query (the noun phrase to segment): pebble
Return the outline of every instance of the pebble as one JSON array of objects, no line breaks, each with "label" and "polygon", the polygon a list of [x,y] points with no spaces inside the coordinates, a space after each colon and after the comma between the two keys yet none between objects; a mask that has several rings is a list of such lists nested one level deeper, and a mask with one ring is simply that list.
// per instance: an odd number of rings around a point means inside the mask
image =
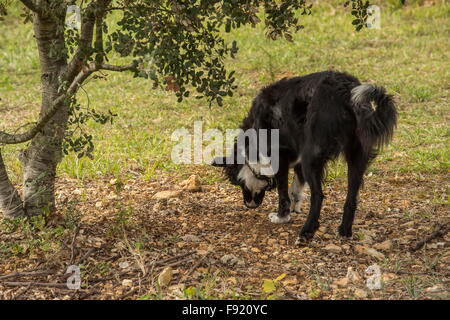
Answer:
[{"label": "pebble", "polygon": [[349,281],[350,280],[346,277],[342,278],[338,280],[333,281],[333,284],[337,285],[339,287],[346,287],[348,285]]},{"label": "pebble", "polygon": [[200,238],[194,235],[190,234],[187,234],[183,236],[182,235],[181,239],[186,242],[199,242],[200,240]]},{"label": "pebble", "polygon": [[365,254],[374,257],[378,259],[384,259],[384,254],[372,248],[366,247],[367,246],[356,245],[355,248],[356,251],[361,254]]},{"label": "pebble", "polygon": [[357,297],[362,299],[367,298],[368,294],[365,290],[359,289],[355,289],[354,293],[356,297]]},{"label": "pebble", "polygon": [[122,282],[122,286],[127,287],[131,287],[133,283],[134,282],[130,279],[124,279]]},{"label": "pebble", "polygon": [[161,287],[165,287],[169,284],[172,279],[173,275],[173,270],[170,266],[165,268],[164,268],[162,272],[159,274],[158,279],[159,284]]},{"label": "pebble", "polygon": [[196,175],[191,175],[188,179],[182,182],[181,184],[184,188],[185,189],[190,192],[198,192],[202,190],[201,183],[199,177]]},{"label": "pebble", "polygon": [[324,249],[327,251],[334,253],[340,253],[342,250],[342,248],[334,244],[329,244],[327,245],[326,245]]},{"label": "pebble", "polygon": [[392,242],[391,240],[387,240],[380,243],[375,244],[374,247],[376,249],[384,251],[388,251],[392,249]]},{"label": "pebble", "polygon": [[152,198],[154,199],[161,200],[173,198],[176,198],[180,196],[182,192],[178,190],[174,190],[172,191],[168,190],[166,191],[161,191],[156,193]]},{"label": "pebble", "polygon": [[230,265],[234,265],[238,263],[239,261],[239,259],[235,256],[231,254],[227,254],[223,256],[222,255],[221,259],[220,259],[223,264]]}]

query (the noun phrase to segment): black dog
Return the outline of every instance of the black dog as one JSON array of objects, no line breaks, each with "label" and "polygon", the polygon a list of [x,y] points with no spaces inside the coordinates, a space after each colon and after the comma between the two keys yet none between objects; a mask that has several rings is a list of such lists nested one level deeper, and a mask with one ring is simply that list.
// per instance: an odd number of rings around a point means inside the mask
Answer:
[{"label": "black dog", "polygon": [[[278,212],[268,215],[273,223],[285,223],[289,221],[291,211],[299,211],[302,192],[306,182],[311,190],[310,210],[306,222],[300,232],[300,240],[310,240],[319,226],[319,217],[323,198],[322,185],[326,163],[343,153],[348,166],[348,190],[343,212],[343,219],[338,231],[341,236],[350,237],[357,203],[357,196],[367,167],[377,154],[380,148],[391,140],[396,123],[397,113],[392,97],[386,94],[384,88],[360,83],[358,79],[348,74],[330,71],[326,71],[299,77],[285,78],[262,89],[254,100],[248,115],[244,120],[241,129],[246,130],[252,128],[257,131],[263,129],[279,129],[279,170],[273,175],[262,175],[258,163],[251,164],[247,161],[239,165],[236,160],[240,148],[235,145],[233,154],[229,157],[217,157],[211,165],[225,167],[225,172],[232,183],[242,187],[245,204],[249,207],[255,208],[261,204],[266,191],[276,187],[279,195]],[[295,176],[291,189],[288,190],[288,178],[289,168],[294,168]],[[245,144],[245,149],[249,149],[249,144]]]}]

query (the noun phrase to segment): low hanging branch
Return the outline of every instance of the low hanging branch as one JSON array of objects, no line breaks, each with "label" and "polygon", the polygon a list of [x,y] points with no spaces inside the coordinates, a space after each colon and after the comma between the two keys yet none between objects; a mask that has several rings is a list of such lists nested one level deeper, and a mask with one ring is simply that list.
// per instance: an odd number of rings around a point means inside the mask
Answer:
[{"label": "low hanging branch", "polygon": [[26,142],[34,138],[37,133],[41,131],[48,122],[56,113],[62,104],[62,102],[74,95],[83,82],[93,73],[99,70],[105,70],[121,72],[135,69],[137,66],[137,62],[131,64],[120,66],[105,64],[92,64],[85,68],[77,75],[65,94],[63,94],[56,98],[49,109],[39,120],[35,125],[35,126],[24,133],[16,134],[11,134],[1,131],[0,132],[0,144],[18,144]]}]

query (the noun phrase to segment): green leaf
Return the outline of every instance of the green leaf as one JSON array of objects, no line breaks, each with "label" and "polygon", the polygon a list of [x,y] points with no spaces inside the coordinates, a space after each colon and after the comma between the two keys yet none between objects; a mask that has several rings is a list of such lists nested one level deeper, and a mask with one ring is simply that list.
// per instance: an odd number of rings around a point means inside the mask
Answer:
[{"label": "green leaf", "polygon": [[276,289],[274,281],[269,279],[264,279],[264,281],[262,287],[263,291],[266,293],[271,293],[275,291]]},{"label": "green leaf", "polygon": [[274,278],[274,282],[278,282],[285,278],[286,277],[286,273],[284,273],[282,274],[275,279]]}]

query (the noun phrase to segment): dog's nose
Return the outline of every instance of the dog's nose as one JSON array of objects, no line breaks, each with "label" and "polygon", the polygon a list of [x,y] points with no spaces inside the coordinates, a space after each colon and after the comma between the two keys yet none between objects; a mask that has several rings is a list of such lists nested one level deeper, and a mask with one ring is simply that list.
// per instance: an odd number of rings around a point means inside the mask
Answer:
[{"label": "dog's nose", "polygon": [[250,203],[246,202],[245,201],[245,205],[249,208],[253,208],[251,209],[256,208],[259,206],[252,200]]}]

